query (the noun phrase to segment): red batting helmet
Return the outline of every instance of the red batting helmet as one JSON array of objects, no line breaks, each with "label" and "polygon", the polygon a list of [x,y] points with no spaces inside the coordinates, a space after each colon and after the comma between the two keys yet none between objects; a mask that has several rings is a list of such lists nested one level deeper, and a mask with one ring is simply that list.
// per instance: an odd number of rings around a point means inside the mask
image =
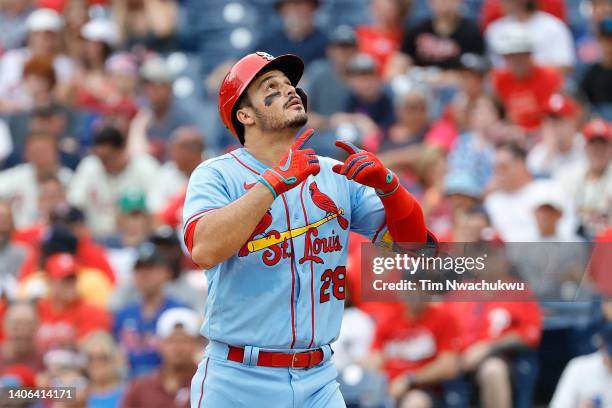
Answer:
[{"label": "red batting helmet", "polygon": [[[225,126],[239,139],[241,143],[244,143],[244,126],[236,119],[235,110],[238,101],[253,80],[263,71],[267,71],[277,69],[283,72],[289,79],[293,86],[297,85],[303,74],[304,70],[304,62],[298,56],[290,54],[283,55],[276,58],[269,54],[264,52],[257,52],[245,56],[234,65],[224,79],[221,85],[219,93],[219,112]],[[306,107],[305,93],[301,90],[297,90],[298,95],[302,98],[305,109]]]}]

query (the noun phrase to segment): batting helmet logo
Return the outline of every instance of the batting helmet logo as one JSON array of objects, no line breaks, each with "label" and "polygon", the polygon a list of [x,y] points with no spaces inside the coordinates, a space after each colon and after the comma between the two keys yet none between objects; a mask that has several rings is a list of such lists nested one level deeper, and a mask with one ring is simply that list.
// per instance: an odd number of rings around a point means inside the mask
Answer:
[{"label": "batting helmet logo", "polygon": [[256,52],[256,55],[258,55],[263,58],[268,59],[266,60],[270,61],[274,60],[274,58],[271,54],[264,52]]},{"label": "batting helmet logo", "polygon": [[[294,87],[297,85],[303,74],[304,70],[304,62],[297,56],[288,54],[276,57],[264,52],[257,52],[245,56],[234,65],[224,79],[221,85],[219,93],[219,113],[224,124],[233,135],[238,138],[241,143],[244,143],[244,128],[240,122],[236,119],[235,112],[237,103],[248,87],[259,74],[264,70],[278,69],[283,72],[287,76]],[[306,108],[306,102],[303,91],[299,90],[298,93],[302,98]]]}]

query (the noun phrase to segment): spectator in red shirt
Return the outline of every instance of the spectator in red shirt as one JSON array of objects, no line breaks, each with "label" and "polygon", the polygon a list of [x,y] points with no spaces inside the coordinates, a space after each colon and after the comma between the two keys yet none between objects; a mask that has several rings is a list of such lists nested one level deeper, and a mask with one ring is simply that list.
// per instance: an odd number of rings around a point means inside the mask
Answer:
[{"label": "spectator in red shirt", "polygon": [[541,123],[544,116],[549,98],[563,87],[563,77],[556,70],[535,64],[532,59],[532,44],[527,31],[518,25],[507,31],[504,41],[497,44],[497,52],[504,56],[508,68],[495,68],[492,73],[493,86],[497,96],[501,99],[514,123],[529,131],[535,130]]},{"label": "spectator in red shirt", "polygon": [[156,331],[160,341],[160,348],[162,363],[161,367],[153,373],[132,381],[129,386],[122,404],[122,408],[147,407],[160,407],[169,408],[188,407],[190,403],[190,390],[191,380],[196,370],[197,353],[200,348],[199,335],[200,318],[196,312],[185,308],[175,308],[165,311],[159,318]]},{"label": "spectator in red shirt", "polygon": [[23,302],[10,305],[4,317],[3,326],[5,336],[0,347],[0,371],[11,365],[17,364],[26,366],[37,372],[43,368],[43,364],[42,357],[37,347],[36,341],[36,334],[39,322],[36,309],[33,305]]},{"label": "spectator in red shirt", "polygon": [[39,269],[41,255],[44,256],[45,246],[52,245],[56,239],[54,236],[55,226],[59,226],[77,239],[75,250],[75,256],[79,265],[83,268],[91,269],[99,271],[111,285],[115,283],[116,279],[114,272],[109,262],[104,248],[95,242],[88,228],[85,224],[85,218],[83,212],[77,208],[64,203],[55,207],[49,216],[50,220],[50,226],[39,226],[37,230],[32,230],[19,235],[20,239],[32,245],[34,250],[26,261],[21,270],[20,278],[23,279]]},{"label": "spectator in red shirt", "polygon": [[401,403],[398,407],[429,406],[433,403],[431,394],[437,384],[454,377],[458,370],[458,335],[456,324],[444,304],[433,304],[411,299],[411,303],[405,305],[402,311],[378,325],[372,348],[371,365],[384,369],[390,380],[390,395]]},{"label": "spectator in red shirt", "polygon": [[[470,301],[452,303],[453,316],[458,323],[461,336],[461,367],[464,372],[473,374],[480,391],[480,406],[487,408],[511,408],[513,399],[524,398],[530,401],[532,388],[535,384],[521,384],[523,389],[519,392],[528,394],[520,396],[512,394],[512,367],[519,353],[536,349],[540,342],[542,330],[542,312],[532,293],[528,290],[511,292],[484,291],[480,293],[471,292],[464,300]],[[478,279],[494,282],[498,280],[507,282],[516,281],[509,275],[511,266],[506,257],[504,247],[496,248],[488,246],[486,269],[479,274]]]},{"label": "spectator in red shirt", "polygon": [[358,27],[356,31],[360,52],[368,54],[376,60],[380,73],[384,74],[387,63],[392,55],[400,49],[403,33],[404,20],[410,11],[411,5],[411,0],[370,0],[370,11],[373,21],[372,25],[366,25]]},{"label": "spectator in red shirt", "polygon": [[38,332],[38,340],[42,350],[55,346],[73,346],[75,342],[94,330],[102,330],[111,331],[111,318],[108,312],[100,308],[87,304],[79,295],[77,289],[77,280],[78,266],[73,256],[66,253],[60,253],[49,256],[45,264],[45,271],[48,277],[48,292],[46,297],[39,302],[38,309],[41,323]]}]

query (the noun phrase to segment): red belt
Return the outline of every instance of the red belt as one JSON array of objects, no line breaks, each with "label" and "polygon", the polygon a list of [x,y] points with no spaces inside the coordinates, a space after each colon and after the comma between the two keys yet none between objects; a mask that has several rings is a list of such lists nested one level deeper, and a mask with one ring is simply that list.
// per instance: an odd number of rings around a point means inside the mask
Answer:
[{"label": "red belt", "polygon": [[[271,352],[267,351],[260,351],[258,357],[257,366],[272,367],[278,367],[300,369],[307,369],[315,366],[321,363],[324,358],[324,352],[320,349],[311,351],[292,353]],[[227,358],[228,360],[241,363],[244,361],[244,348],[229,346],[229,350]]]}]

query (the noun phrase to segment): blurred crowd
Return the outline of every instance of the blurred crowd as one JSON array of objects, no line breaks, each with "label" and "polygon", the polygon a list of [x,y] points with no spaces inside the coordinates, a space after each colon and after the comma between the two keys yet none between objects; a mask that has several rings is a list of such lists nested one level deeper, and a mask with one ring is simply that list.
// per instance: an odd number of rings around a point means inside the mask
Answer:
[{"label": "blurred crowd", "polygon": [[[203,160],[240,147],[219,120],[216,103],[219,84],[232,63],[249,52],[296,53],[307,63],[302,85],[308,94],[309,125],[318,132],[310,142],[320,155],[344,159],[332,142],[341,138],[375,152],[421,202],[430,228],[441,242],[529,242],[544,245],[558,243],[566,266],[576,259],[570,249],[582,244],[612,242],[612,0],[0,0],[0,321],[0,384],[76,387],[78,399],[52,404],[58,407],[188,407],[190,381],[206,341],[198,334],[207,291],[205,275],[183,252],[181,216],[188,176]],[[349,274],[353,280],[335,356],[341,387],[349,407],[464,407],[474,403],[490,408],[525,407],[552,402],[551,407],[612,408],[612,290],[598,287],[580,302],[568,302],[575,290],[555,303],[541,300],[559,287],[550,282],[530,282],[537,300],[503,303],[483,293],[485,302],[423,302],[377,303],[360,300],[358,280],[361,238],[353,236],[350,243]],[[563,277],[576,289],[590,279],[575,270]],[[499,260],[499,277],[510,273],[511,261]],[[599,278],[610,276],[609,262]]]}]

